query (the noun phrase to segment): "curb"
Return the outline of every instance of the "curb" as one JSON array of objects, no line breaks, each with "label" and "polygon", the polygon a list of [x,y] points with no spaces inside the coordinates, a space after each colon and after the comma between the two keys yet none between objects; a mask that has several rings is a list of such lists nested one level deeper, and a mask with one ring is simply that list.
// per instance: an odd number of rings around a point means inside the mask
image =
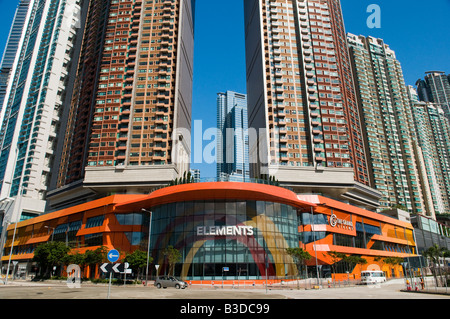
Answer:
[{"label": "curb", "polygon": [[419,290],[421,291],[416,291],[404,289],[403,289],[399,291],[401,291],[402,292],[412,293],[421,294],[428,294],[441,295],[450,296],[450,292],[431,291]]}]

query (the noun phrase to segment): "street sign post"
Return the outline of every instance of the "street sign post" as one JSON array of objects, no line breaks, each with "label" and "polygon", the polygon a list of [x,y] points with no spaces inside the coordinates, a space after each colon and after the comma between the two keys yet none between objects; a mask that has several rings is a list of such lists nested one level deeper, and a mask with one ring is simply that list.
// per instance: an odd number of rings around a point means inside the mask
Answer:
[{"label": "street sign post", "polygon": [[126,285],[126,275],[128,272],[129,263],[127,262],[125,262],[124,265],[124,285]]},{"label": "street sign post", "polygon": [[[128,269],[129,265],[130,264],[126,262],[124,263],[115,263],[117,264],[109,263],[104,263],[100,266],[100,270],[104,273],[109,275],[109,280],[108,293],[107,298],[109,299],[110,295],[110,291],[112,278],[112,274],[115,273],[125,274],[125,277],[127,273],[131,273],[131,269]],[[114,257],[111,258],[114,260]]]},{"label": "street sign post", "polygon": [[[120,256],[119,250],[113,249],[107,253],[107,257],[110,262],[113,263],[117,262],[119,260]],[[107,299],[111,298],[110,297],[110,292],[112,277],[112,272],[119,272],[117,268],[121,264],[117,264],[113,266],[112,267],[112,271],[109,272],[109,282]]]},{"label": "street sign post", "polygon": [[111,281],[112,279],[112,272],[110,272],[109,275],[109,281],[108,290],[107,299],[110,299]]}]

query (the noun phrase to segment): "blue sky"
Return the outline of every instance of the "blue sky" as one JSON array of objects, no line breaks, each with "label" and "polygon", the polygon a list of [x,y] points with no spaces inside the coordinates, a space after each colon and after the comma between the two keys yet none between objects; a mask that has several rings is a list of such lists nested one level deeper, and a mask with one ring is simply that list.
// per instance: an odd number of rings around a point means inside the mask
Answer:
[{"label": "blue sky", "polygon": [[[450,0],[431,0],[427,2],[415,0],[341,0],[345,23],[346,31],[354,34],[382,38],[395,51],[402,65],[406,84],[414,85],[417,79],[422,78],[425,72],[431,70],[439,70],[450,73],[450,43],[449,28]],[[216,126],[216,93],[228,90],[246,93],[245,72],[245,53],[243,15],[243,0],[197,0],[196,9],[193,108],[193,121],[202,120],[203,130]],[[3,51],[18,0],[0,0],[1,15],[0,24],[0,50]],[[381,29],[369,29],[366,22],[369,15],[366,8],[371,4],[378,4],[381,9]],[[215,164],[192,164],[192,168],[200,168],[202,177],[215,177]],[[204,141],[204,147],[211,141]],[[428,5],[423,3],[433,3]]]}]

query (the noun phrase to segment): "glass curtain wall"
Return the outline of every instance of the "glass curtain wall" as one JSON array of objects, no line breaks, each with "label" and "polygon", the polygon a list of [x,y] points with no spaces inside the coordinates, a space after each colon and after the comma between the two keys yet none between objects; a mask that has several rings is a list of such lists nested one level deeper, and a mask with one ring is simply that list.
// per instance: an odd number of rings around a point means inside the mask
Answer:
[{"label": "glass curtain wall", "polygon": [[264,279],[267,267],[267,275],[271,277],[284,278],[288,276],[295,276],[297,272],[296,267],[291,257],[286,254],[286,248],[293,247],[298,247],[298,233],[297,212],[296,208],[278,203],[259,201],[225,201],[200,201],[172,203],[153,208],[151,246],[154,263],[160,265],[159,274],[168,274],[169,268],[167,259],[162,250],[171,245],[181,252],[182,258],[175,268],[175,275],[180,276],[187,280],[248,279]]}]

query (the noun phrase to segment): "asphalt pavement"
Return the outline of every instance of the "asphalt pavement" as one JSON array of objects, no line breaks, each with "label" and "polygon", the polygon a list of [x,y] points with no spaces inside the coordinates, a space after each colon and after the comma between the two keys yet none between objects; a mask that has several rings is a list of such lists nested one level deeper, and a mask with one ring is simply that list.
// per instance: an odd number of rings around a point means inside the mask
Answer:
[{"label": "asphalt pavement", "polygon": [[79,288],[71,288],[64,282],[42,282],[16,281],[10,282],[6,285],[0,285],[0,300],[13,299],[128,299],[233,299],[241,300],[248,299],[311,299],[398,299],[450,299],[450,295],[444,293],[432,293],[410,292],[404,291],[405,285],[403,280],[393,280],[383,284],[372,286],[358,286],[333,288],[323,287],[319,289],[301,289],[277,287],[264,288],[238,287],[233,288],[229,287],[222,288],[218,286],[214,287],[194,286],[184,289],[169,288],[165,289],[158,289],[152,285],[146,286],[121,286],[101,284],[82,283]]}]

